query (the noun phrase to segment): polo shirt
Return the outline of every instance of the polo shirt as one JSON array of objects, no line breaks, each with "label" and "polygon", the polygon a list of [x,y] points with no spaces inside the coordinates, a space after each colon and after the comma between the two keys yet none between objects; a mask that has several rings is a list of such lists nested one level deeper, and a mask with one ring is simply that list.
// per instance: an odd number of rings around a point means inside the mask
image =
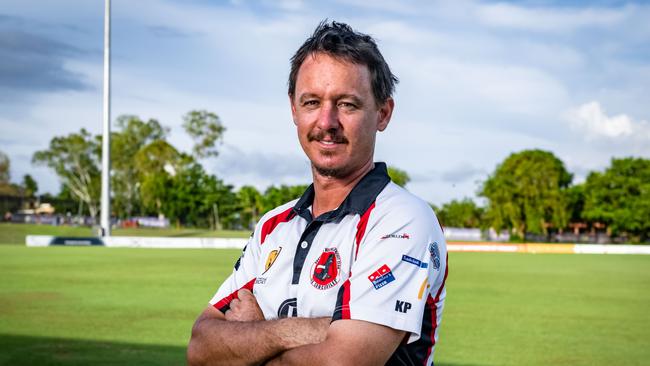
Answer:
[{"label": "polo shirt", "polygon": [[361,179],[338,208],[314,218],[310,212],[314,197],[314,189],[312,184],[300,198],[272,210],[263,216],[236,264],[232,273],[221,286],[209,303],[225,314],[239,289],[246,288],[253,292],[264,315],[267,320],[285,317],[332,317],[332,321],[351,319],[367,321],[406,331],[407,336],[389,360],[388,365],[431,365],[445,298],[445,283],[448,272],[446,242],[440,225],[431,208],[427,203],[390,181],[385,163],[375,163],[374,169]]}]

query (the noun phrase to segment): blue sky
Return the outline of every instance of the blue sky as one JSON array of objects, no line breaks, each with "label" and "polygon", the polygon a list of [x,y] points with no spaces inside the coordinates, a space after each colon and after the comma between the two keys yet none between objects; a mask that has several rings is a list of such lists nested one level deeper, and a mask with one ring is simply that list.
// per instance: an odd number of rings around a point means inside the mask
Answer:
[{"label": "blue sky", "polygon": [[[479,184],[509,153],[531,148],[549,149],[564,161],[579,183],[589,171],[603,169],[613,157],[650,156],[650,4],[638,2],[608,1],[533,1],[511,2],[451,1],[376,1],[344,0],[325,2],[293,0],[275,1],[233,1],[113,0],[113,118],[126,113],[156,119],[171,128],[171,142],[187,151],[192,144],[180,128],[182,115],[193,109],[206,109],[218,113],[227,129],[219,157],[203,161],[207,170],[234,186],[252,184],[262,189],[271,184],[293,184],[310,182],[309,165],[297,142],[286,95],[287,61],[322,18],[347,22],[358,30],[373,35],[400,82],[396,95],[396,110],[389,128],[378,136],[376,159],[406,170],[412,177],[409,189],[432,203],[440,204],[455,198],[474,197]],[[101,129],[103,1],[61,0],[54,2],[5,0],[0,11],[0,149],[11,157],[13,181],[28,173],[37,178],[41,191],[58,192],[59,182],[49,169],[30,165],[33,152],[46,147],[53,136],[75,132],[83,127],[98,134]]]}]

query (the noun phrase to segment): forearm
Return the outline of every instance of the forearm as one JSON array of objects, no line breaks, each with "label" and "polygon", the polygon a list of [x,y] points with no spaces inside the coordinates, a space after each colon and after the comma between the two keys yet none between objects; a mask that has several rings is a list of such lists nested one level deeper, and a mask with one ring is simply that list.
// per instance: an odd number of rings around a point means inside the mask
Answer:
[{"label": "forearm", "polygon": [[322,366],[334,365],[339,366],[365,366],[384,365],[407,334],[403,331],[397,330],[381,325],[363,321],[353,320],[339,320],[330,325],[326,338],[323,342],[296,347],[284,351],[276,356],[265,365],[270,366],[284,366],[299,365]]},{"label": "forearm", "polygon": [[305,345],[324,341],[330,319],[326,318],[311,319],[307,318],[291,318],[267,321],[256,321],[246,322],[228,321],[213,318],[197,321],[193,329],[188,356],[188,363],[192,365],[256,365],[272,358],[286,350]]},{"label": "forearm", "polygon": [[323,365],[327,365],[328,360],[331,360],[322,352],[318,352],[318,345],[307,345],[290,349],[289,349],[279,354],[265,364],[265,366],[280,366],[303,365],[308,364],[312,366]]}]

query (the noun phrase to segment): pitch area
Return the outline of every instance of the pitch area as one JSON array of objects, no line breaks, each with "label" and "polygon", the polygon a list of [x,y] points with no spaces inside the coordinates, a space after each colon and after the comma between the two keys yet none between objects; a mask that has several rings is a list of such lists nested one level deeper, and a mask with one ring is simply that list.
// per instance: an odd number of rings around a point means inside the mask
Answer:
[{"label": "pitch area", "polygon": [[[31,248],[0,244],[0,365],[105,365],[122,364],[161,365],[184,364],[184,354],[192,323],[220,283],[230,272],[240,251],[207,249],[201,250],[90,248],[70,247]],[[649,359],[650,319],[647,312],[650,300],[650,256],[476,253],[451,253],[447,300],[436,356],[436,365],[450,366],[471,365],[642,365]]]}]

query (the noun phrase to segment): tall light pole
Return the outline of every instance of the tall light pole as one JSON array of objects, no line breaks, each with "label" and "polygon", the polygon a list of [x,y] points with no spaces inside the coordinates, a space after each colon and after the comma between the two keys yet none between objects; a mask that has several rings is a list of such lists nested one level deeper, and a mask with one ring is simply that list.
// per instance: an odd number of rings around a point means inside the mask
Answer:
[{"label": "tall light pole", "polygon": [[110,0],[105,0],[104,33],[104,68],[103,91],[103,120],[102,143],[102,165],[101,188],[101,215],[100,219],[101,235],[105,237],[110,237],[111,233],[110,218],[110,132]]}]

